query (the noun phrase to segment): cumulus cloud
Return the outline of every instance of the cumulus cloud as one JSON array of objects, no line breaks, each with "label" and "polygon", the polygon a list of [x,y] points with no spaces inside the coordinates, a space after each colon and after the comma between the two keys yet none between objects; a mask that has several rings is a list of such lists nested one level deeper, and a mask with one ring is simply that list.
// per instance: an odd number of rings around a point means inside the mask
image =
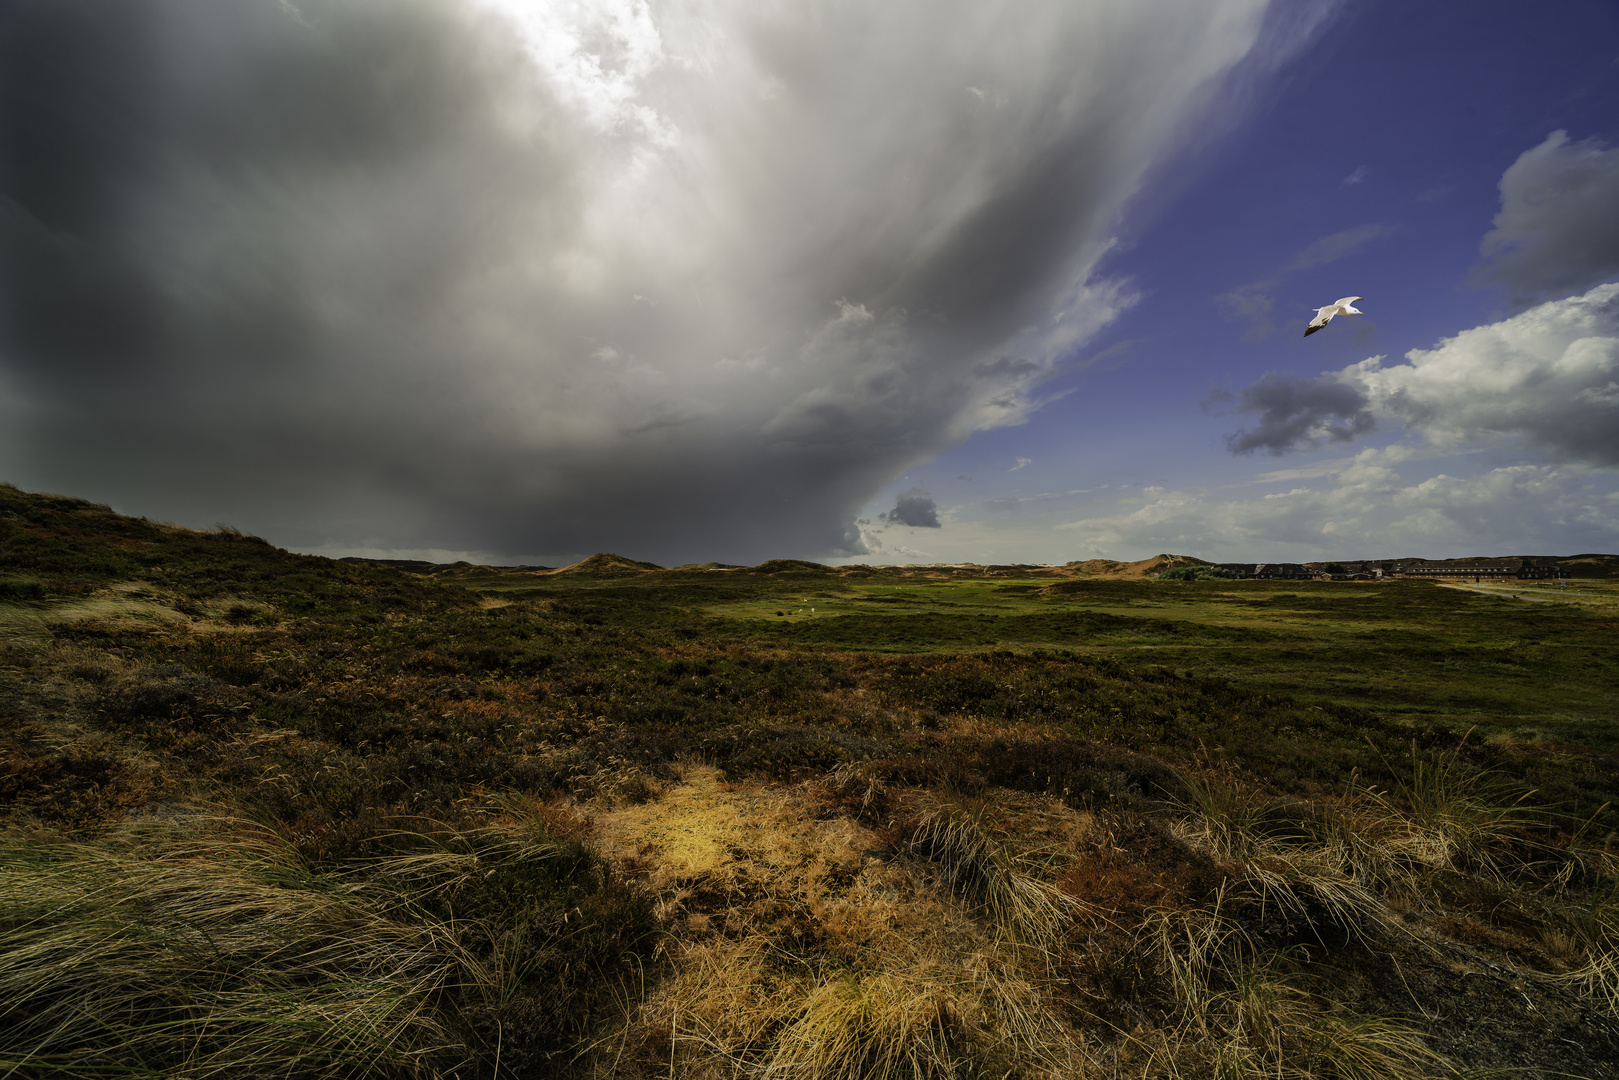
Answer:
[{"label": "cumulus cloud", "polygon": [[1498,323],[1467,330],[1428,349],[1407,352],[1407,364],[1384,367],[1376,357],[1346,370],[1340,375],[1361,385],[1377,411],[1396,417],[1437,445],[1456,447],[1505,439],[1518,440],[1559,460],[1609,467],[1619,466],[1619,284],[1601,285],[1585,294],[1545,303]]},{"label": "cumulus cloud", "polygon": [[0,42],[0,438],[12,480],[97,496],[145,513],[190,521],[232,520],[294,546],[367,545],[540,555],[617,548],[666,562],[856,551],[853,511],[893,477],[983,429],[1023,421],[1053,365],[1133,299],[1129,287],[1091,274],[1124,202],[1259,39],[1265,0],[1107,0],[1017,7],[911,0],[879,4],[759,5],[740,0],[531,2],[520,0],[15,0]]},{"label": "cumulus cloud", "polygon": [[914,487],[897,495],[895,508],[879,516],[891,524],[915,527],[940,528],[941,524],[938,516],[936,501],[922,488]]},{"label": "cumulus cloud", "polygon": [[1480,248],[1487,261],[1477,271],[1479,281],[1505,285],[1520,303],[1561,295],[1619,277],[1619,148],[1607,149],[1595,138],[1572,143],[1561,129],[1523,154],[1507,169],[1500,180],[1501,210]]},{"label": "cumulus cloud", "polygon": [[1544,303],[1505,320],[1465,331],[1426,350],[1410,350],[1405,363],[1385,367],[1380,356],[1310,380],[1291,380],[1273,373],[1243,391],[1239,409],[1262,413],[1258,427],[1228,436],[1228,448],[1239,453],[1261,448],[1276,454],[1329,441],[1345,441],[1374,428],[1378,418],[1403,425],[1437,447],[1458,448],[1506,443],[1531,448],[1557,461],[1619,468],[1619,284],[1607,284],[1580,295]]}]

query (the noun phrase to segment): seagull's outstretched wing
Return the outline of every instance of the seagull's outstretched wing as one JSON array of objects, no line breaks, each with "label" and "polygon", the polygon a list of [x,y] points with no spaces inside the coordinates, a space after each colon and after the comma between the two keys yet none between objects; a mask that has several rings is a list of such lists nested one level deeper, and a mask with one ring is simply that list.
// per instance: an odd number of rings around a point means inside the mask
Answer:
[{"label": "seagull's outstretched wing", "polygon": [[1303,336],[1308,336],[1324,328],[1337,312],[1338,305],[1334,304],[1319,308],[1316,316],[1308,325]]}]

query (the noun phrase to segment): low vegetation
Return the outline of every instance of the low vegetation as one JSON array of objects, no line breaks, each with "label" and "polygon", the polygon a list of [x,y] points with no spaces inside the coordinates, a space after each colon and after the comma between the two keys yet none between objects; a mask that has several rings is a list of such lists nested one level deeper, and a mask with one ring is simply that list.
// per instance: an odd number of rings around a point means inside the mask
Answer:
[{"label": "low vegetation", "polygon": [[0,488],[0,1066],[3,1075],[529,1077],[1220,1077],[1619,1076],[1619,870],[1613,634],[1619,589],[1605,577],[1490,592],[1419,583],[1158,580],[1094,567],[831,568],[796,562],[663,569],[606,555],[563,570],[343,562],[293,555],[225,527],[207,534],[124,516],[79,500]]}]

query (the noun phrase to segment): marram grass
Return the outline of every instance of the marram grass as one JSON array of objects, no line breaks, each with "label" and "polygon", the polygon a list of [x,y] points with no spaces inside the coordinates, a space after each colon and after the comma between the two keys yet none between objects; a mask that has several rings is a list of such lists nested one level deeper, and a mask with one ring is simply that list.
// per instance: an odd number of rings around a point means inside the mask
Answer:
[{"label": "marram grass", "polygon": [[481,956],[463,943],[489,931],[422,906],[434,894],[556,852],[531,838],[460,836],[457,844],[371,862],[361,878],[312,871],[286,844],[266,832],[239,833],[228,840],[133,835],[126,846],[0,841],[0,1076],[395,1077],[453,1075],[474,1056],[457,1015],[465,1004],[498,1006],[522,977],[501,952]]},{"label": "marram grass", "polygon": [[1404,1080],[1460,1074],[1452,1062],[1426,1045],[1416,1030],[1394,1019],[1356,1015],[1311,992],[1308,980],[1286,954],[1262,948],[1236,920],[1225,914],[1223,893],[1208,910],[1153,912],[1138,931],[1147,954],[1154,958],[1179,1007],[1179,1023],[1171,1030],[1127,1037],[1146,1052],[1142,1076],[1211,1076],[1219,1080]]},{"label": "marram grass", "polygon": [[966,902],[980,906],[1000,933],[1008,940],[1048,956],[1063,939],[1075,913],[1082,907],[1079,901],[1033,876],[968,813],[943,811],[925,814],[909,844],[911,852],[937,863],[950,890]]},{"label": "marram grass", "polygon": [[1619,1016],[1619,904],[1614,896],[1595,902],[1572,921],[1575,938],[1583,948],[1585,961],[1563,977],[1594,998],[1610,1015]]}]

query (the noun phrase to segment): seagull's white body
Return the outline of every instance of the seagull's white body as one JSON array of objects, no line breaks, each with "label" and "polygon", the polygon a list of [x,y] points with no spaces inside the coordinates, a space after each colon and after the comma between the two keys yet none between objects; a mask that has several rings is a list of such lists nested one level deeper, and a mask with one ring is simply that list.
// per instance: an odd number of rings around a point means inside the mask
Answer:
[{"label": "seagull's white body", "polygon": [[1325,327],[1335,315],[1354,315],[1364,313],[1352,306],[1355,302],[1364,301],[1363,297],[1353,296],[1340,299],[1332,304],[1319,308],[1315,317],[1308,325],[1303,336],[1307,336]]}]

